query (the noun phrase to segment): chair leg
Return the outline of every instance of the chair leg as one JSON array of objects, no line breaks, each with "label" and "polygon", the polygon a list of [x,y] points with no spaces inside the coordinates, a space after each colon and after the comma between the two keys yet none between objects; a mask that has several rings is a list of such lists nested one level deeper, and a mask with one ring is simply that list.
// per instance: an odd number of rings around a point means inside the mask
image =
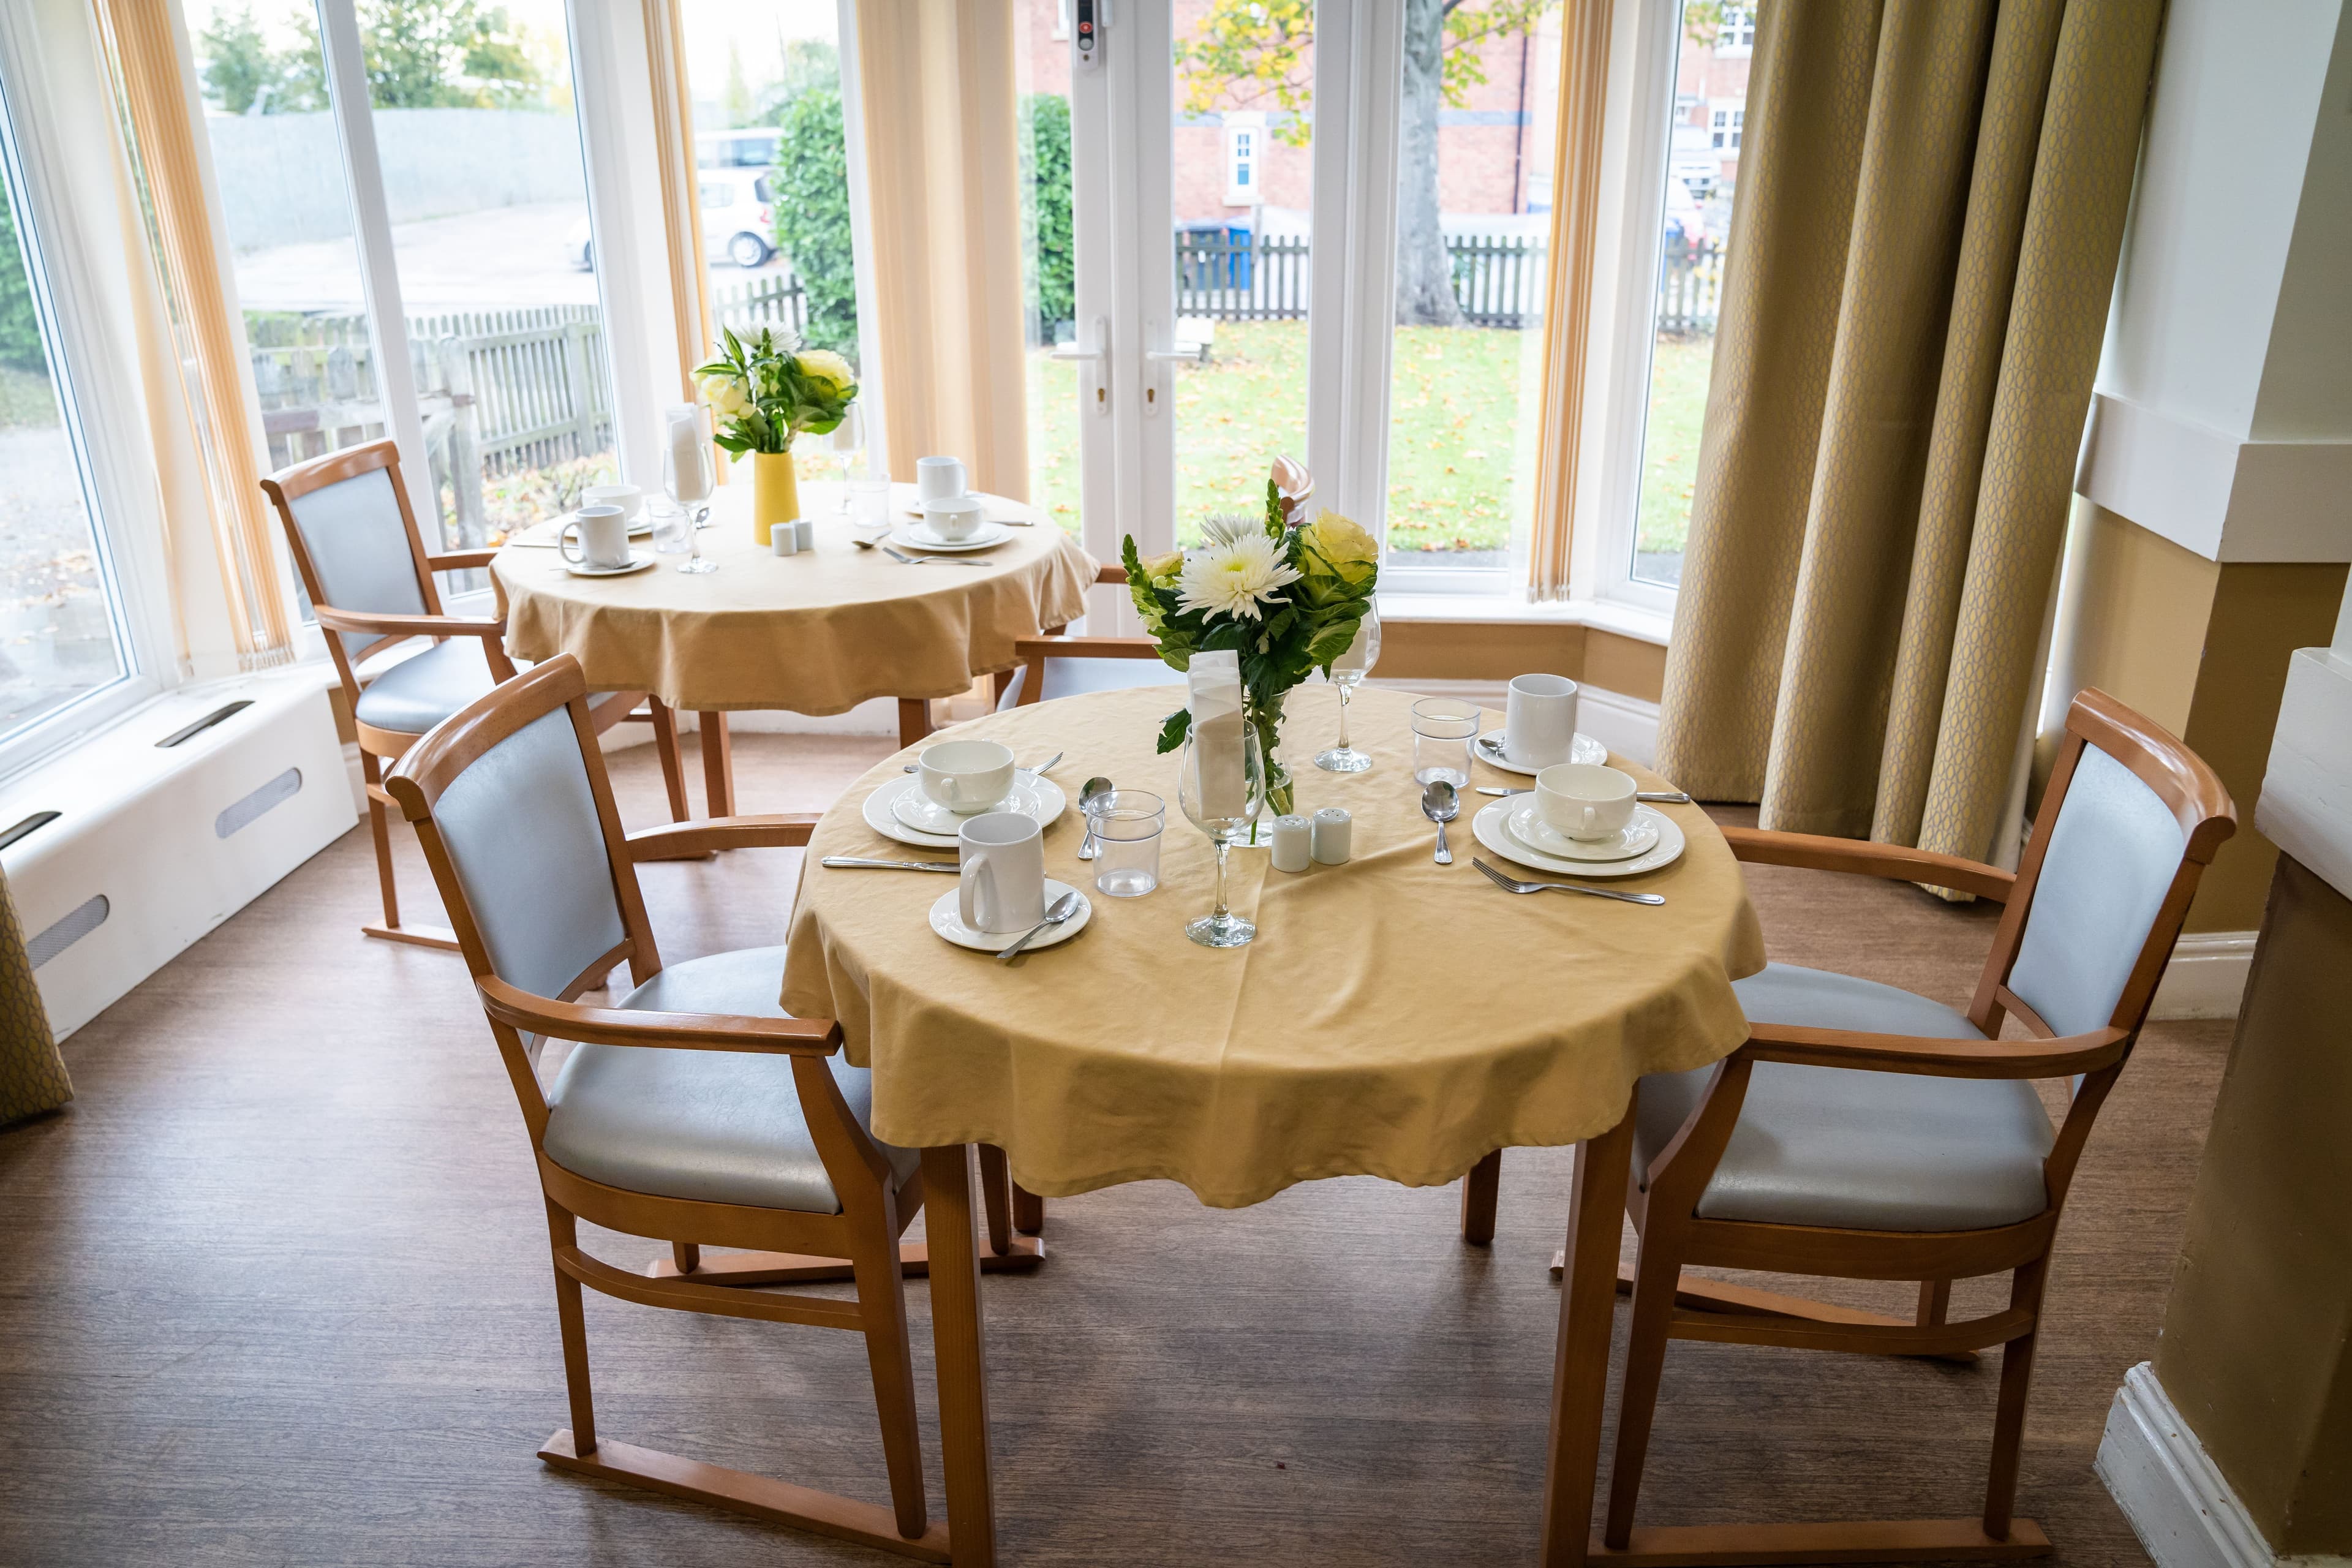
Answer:
[{"label": "chair leg", "polygon": [[1951,1280],[1929,1280],[1921,1282],[1917,1310],[1916,1322],[1921,1327],[1941,1326],[1948,1321],[1951,1288]]},{"label": "chair leg", "polygon": [[1014,1229],[1021,1235],[1034,1237],[1042,1234],[1045,1222],[1045,1198],[1024,1189],[1015,1183],[1013,1187],[1013,1210]]},{"label": "chair leg", "polygon": [[733,815],[730,738],[724,711],[704,710],[699,712],[700,743],[704,771],[708,815],[715,819]]},{"label": "chair leg", "polygon": [[[561,1332],[575,1451],[583,1456],[593,1452],[596,1443],[590,1371],[585,1336],[582,1283],[558,1268],[554,1270]],[[550,1201],[546,1205],[553,1248],[577,1246],[577,1223],[573,1215]]]},{"label": "chair leg", "polygon": [[700,1248],[698,1244],[675,1240],[672,1244],[673,1261],[680,1276],[693,1274],[700,1267]]},{"label": "chair leg", "polygon": [[[2021,1451],[2022,1432],[2037,1335],[2032,1331],[2005,1342],[1982,1530],[1988,1537],[2003,1541],[2011,1533]],[[2011,1305],[2033,1312],[2036,1330],[2047,1270],[2046,1257],[2020,1267],[2012,1276]]]},{"label": "chair leg", "polygon": [[360,754],[368,803],[370,832],[379,871],[381,896],[384,916],[383,925],[362,924],[363,934],[383,940],[451,951],[459,950],[454,932],[445,928],[407,928],[401,923],[391,839],[392,814],[381,792],[382,763],[377,756],[362,748]]},{"label": "chair leg", "polygon": [[1631,1327],[1603,1540],[1611,1549],[1624,1550],[1629,1544],[1681,1274],[1680,1258],[1666,1226],[1657,1225],[1642,1237],[1636,1260]]},{"label": "chair leg", "polygon": [[1493,1240],[1497,1213],[1502,1152],[1498,1148],[1485,1156],[1464,1176],[1461,1221],[1465,1242],[1474,1246],[1486,1246]]},{"label": "chair leg", "polygon": [[861,1241],[852,1260],[897,1526],[901,1535],[912,1540],[929,1529],[908,1325],[898,1247],[891,1226],[885,1222]]},{"label": "chair leg", "polygon": [[1008,1253],[1012,1247],[1013,1204],[1007,1158],[1002,1147],[982,1143],[979,1148],[982,1185],[990,1251],[1001,1257]]},{"label": "chair leg", "polygon": [[647,700],[657,755],[674,822],[688,821],[691,814],[688,800],[675,712],[660,698],[648,694]]}]

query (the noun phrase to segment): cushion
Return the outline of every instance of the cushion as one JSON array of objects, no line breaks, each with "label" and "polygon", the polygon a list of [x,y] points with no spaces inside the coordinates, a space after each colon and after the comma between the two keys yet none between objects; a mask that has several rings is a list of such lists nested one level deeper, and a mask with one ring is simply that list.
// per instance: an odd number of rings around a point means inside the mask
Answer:
[{"label": "cushion", "polygon": [[[543,1150],[557,1164],[581,1176],[626,1190],[677,1198],[823,1214],[841,1213],[840,1203],[808,1131],[787,1056],[583,1044],[575,1047],[551,1089]],[[786,949],[778,946],[726,952],[669,965],[617,1003],[625,1009],[787,1017],[778,1003]],[[827,1062],[858,1124],[870,1128],[870,1072],[846,1064],[836,1055]],[[919,1152],[881,1145],[898,1182],[903,1184],[919,1166]]]},{"label": "cushion", "polygon": [[[1148,658],[1051,658],[1045,661],[1044,701],[1078,694],[1155,686],[1184,687],[1187,677],[1155,656]],[[1009,709],[1020,703],[1029,668],[1025,663],[1015,669],[1013,679],[999,702],[999,710]]]},{"label": "cushion", "polygon": [[[494,688],[483,638],[460,635],[449,638],[385,668],[363,688],[353,710],[358,720],[373,727],[404,734],[421,734]],[[600,730],[610,716],[602,712],[607,704],[623,698],[634,700],[642,693],[602,692],[590,694],[591,710],[598,711]]]},{"label": "cushion", "polygon": [[[1701,1217],[1881,1231],[1948,1231],[2002,1226],[2032,1218],[2047,1205],[2042,1163],[2052,1146],[2053,1131],[2031,1080],[1960,1079],[1766,1062],[1755,1066],[1738,1124],[1696,1211]],[[1734,986],[1751,1021],[1954,1039],[1984,1038],[1962,1014],[1906,991],[1835,973],[1775,963]],[[1657,1158],[1703,1097],[1715,1068],[1643,1078],[1635,1135],[1637,1174]]]}]

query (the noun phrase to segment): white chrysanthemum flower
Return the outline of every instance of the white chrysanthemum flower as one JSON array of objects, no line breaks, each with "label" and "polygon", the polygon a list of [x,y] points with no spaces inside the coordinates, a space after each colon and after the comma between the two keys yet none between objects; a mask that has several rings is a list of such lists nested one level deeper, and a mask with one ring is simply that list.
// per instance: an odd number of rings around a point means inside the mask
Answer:
[{"label": "white chrysanthemum flower", "polygon": [[1263,605],[1286,602],[1276,591],[1299,580],[1298,572],[1282,561],[1278,543],[1260,531],[1213,544],[1187,555],[1179,582],[1181,608],[1261,620]]},{"label": "white chrysanthemum flower", "polygon": [[1209,516],[1202,523],[1203,544],[1212,548],[1228,545],[1238,540],[1252,536],[1265,537],[1264,518],[1237,513],[1224,513]]}]

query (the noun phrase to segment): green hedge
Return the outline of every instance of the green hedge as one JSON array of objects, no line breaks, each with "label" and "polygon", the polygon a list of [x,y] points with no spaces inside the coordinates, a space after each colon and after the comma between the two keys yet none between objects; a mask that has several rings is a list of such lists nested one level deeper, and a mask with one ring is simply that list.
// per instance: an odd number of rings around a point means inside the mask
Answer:
[{"label": "green hedge", "polygon": [[43,374],[47,367],[28,279],[28,269],[18,248],[17,237],[5,178],[0,176],[0,365]]},{"label": "green hedge", "polygon": [[1069,100],[1057,95],[1034,94],[1022,99],[1020,146],[1030,309],[1036,319],[1041,342],[1050,340],[1052,324],[1075,317],[1074,248],[1071,204]]},{"label": "green hedge", "polygon": [[837,82],[824,79],[793,95],[780,106],[774,121],[781,130],[776,165],[771,174],[775,244],[790,260],[804,292],[807,313],[806,343],[835,351],[856,362],[857,334],[855,269],[841,97]]}]

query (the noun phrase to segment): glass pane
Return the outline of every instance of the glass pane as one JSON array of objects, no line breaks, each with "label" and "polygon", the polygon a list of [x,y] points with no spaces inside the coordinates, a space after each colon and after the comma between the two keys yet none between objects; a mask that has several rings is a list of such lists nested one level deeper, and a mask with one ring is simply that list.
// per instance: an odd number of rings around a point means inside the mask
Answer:
[{"label": "glass pane", "polygon": [[1542,328],[1559,55],[1559,12],[1549,0],[1494,0],[1456,10],[1430,0],[1407,0],[1400,152],[1398,302],[1391,375],[1386,553],[1390,567],[1495,573],[1484,585],[1500,589],[1532,503],[1537,412],[1540,405]]},{"label": "glass pane", "polygon": [[1727,233],[1744,121],[1744,98],[1754,30],[1753,9],[1724,5],[1717,23],[1695,5],[1686,8],[1680,40],[1666,176],[1654,350],[1648,384],[1642,476],[1631,574],[1634,580],[1671,587],[1679,584],[1696,477],[1702,424],[1710,375]]},{"label": "glass pane", "polygon": [[[130,660],[111,605],[111,592],[74,437],[66,421],[57,363],[37,304],[28,216],[18,196],[14,142],[0,144],[0,737],[114,682],[129,673]],[[0,114],[0,140],[9,133]]]},{"label": "glass pane", "polygon": [[[765,324],[792,331],[810,346],[833,350],[858,364],[857,318],[836,15],[834,0],[684,0],[681,15],[697,144],[698,190],[713,308],[719,322],[740,331]],[[803,479],[839,479],[858,455],[812,437],[796,444],[797,465]],[[843,439],[862,438],[862,421],[849,421]]]},{"label": "glass pane", "polygon": [[1175,31],[1177,122],[1172,130],[1175,296],[1174,348],[1205,350],[1205,359],[1178,363],[1175,385],[1175,527],[1180,544],[1197,543],[1203,517],[1222,511],[1262,515],[1271,463],[1277,455],[1305,458],[1314,69],[1311,5],[1306,0],[1213,0],[1204,8],[1181,7]]},{"label": "glass pane", "polygon": [[1067,0],[1024,0],[1015,13],[1022,170],[1025,362],[1030,503],[1076,538],[1081,533],[1080,363],[1051,358],[1055,347],[1077,344],[1070,106],[1070,71]]}]

